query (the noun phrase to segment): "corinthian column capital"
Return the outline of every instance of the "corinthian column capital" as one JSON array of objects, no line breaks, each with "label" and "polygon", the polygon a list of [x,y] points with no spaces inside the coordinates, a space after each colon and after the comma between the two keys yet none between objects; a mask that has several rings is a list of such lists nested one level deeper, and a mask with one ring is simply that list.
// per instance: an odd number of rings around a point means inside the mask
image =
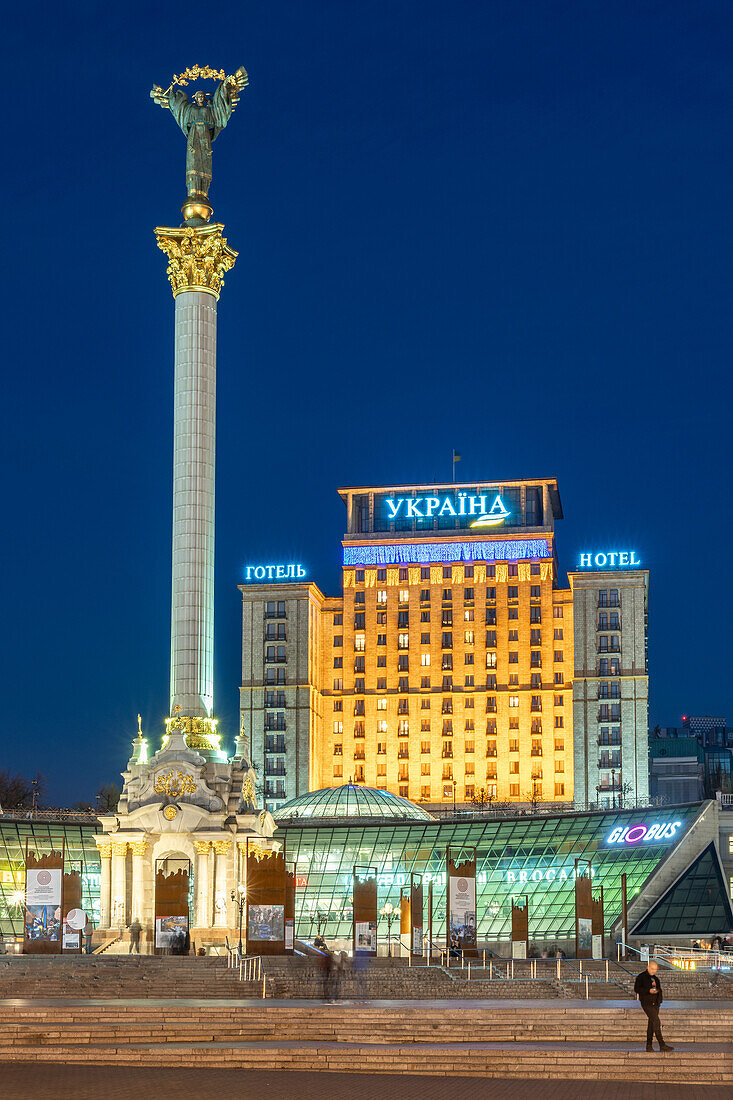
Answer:
[{"label": "corinthian column capital", "polygon": [[217,299],[224,282],[223,275],[234,266],[238,253],[231,248],[222,234],[223,226],[221,222],[197,227],[187,226],[177,228],[167,227],[156,227],[155,233],[158,246],[168,257],[167,273],[174,296],[186,291],[200,291],[210,293]]}]

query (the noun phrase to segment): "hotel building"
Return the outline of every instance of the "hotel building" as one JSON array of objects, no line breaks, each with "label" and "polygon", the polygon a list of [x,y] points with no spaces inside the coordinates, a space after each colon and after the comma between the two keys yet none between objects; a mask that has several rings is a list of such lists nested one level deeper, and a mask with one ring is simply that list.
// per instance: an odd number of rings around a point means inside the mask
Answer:
[{"label": "hotel building", "polygon": [[341,596],[328,598],[297,564],[248,565],[241,589],[243,600],[243,670],[239,726],[264,785],[264,803],[271,809],[304,792],[354,781],[430,806],[498,803],[618,806],[648,797],[647,636],[648,574],[633,551],[581,552],[564,585],[555,544],[555,524],[563,515],[556,479],[527,479],[494,483],[364,487],[339,489],[346,508]]}]

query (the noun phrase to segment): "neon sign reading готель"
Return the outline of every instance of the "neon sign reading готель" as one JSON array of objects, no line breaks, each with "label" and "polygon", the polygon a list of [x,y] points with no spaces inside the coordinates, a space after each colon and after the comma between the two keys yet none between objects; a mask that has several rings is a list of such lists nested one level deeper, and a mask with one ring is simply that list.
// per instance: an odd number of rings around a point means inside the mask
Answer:
[{"label": "neon sign reading \u0433\u043e\u0442\u0435\u043b\u044c", "polygon": [[307,571],[301,564],[295,563],[245,566],[245,578],[246,582],[268,580],[282,581],[295,580],[301,580],[306,577]]}]

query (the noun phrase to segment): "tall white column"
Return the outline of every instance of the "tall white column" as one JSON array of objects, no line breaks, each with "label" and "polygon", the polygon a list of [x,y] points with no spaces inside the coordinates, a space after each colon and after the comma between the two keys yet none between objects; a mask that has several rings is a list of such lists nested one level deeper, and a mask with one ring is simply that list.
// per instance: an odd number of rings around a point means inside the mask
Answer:
[{"label": "tall white column", "polygon": [[111,900],[111,922],[113,926],[125,928],[128,924],[127,915],[126,890],[127,881],[126,872],[126,862],[127,842],[112,844]]},{"label": "tall white column", "polygon": [[111,863],[112,847],[111,843],[99,843],[98,847],[100,852],[101,862],[100,895],[100,917],[98,927],[103,930],[109,929],[111,920]]},{"label": "tall white column", "polygon": [[228,883],[228,864],[232,845],[230,841],[214,841],[214,850],[216,854],[215,891],[214,901],[215,905],[214,922],[215,926],[223,928],[229,926],[228,914],[229,900],[228,893],[231,889]]},{"label": "tall white column", "polygon": [[146,855],[149,845],[144,841],[132,842],[132,884],[131,917],[140,921],[144,926],[150,923],[146,905],[147,871]]},{"label": "tall white column", "polygon": [[171,660],[171,714],[179,707],[182,714],[193,717],[211,717],[213,705],[213,660],[216,365],[217,296],[208,290],[199,289],[180,292],[175,298],[175,353]]},{"label": "tall white column", "polygon": [[212,924],[211,903],[212,892],[211,885],[211,865],[212,853],[210,841],[195,841],[194,845],[197,855],[195,874],[196,888],[196,914],[195,918],[196,926],[200,928],[210,928]]}]

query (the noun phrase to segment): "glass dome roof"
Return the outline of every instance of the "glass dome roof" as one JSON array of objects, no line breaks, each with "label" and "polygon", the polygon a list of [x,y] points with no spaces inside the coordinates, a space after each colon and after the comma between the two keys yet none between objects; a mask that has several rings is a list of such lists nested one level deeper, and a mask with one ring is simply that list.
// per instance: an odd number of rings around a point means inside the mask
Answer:
[{"label": "glass dome roof", "polygon": [[428,812],[406,799],[397,796],[385,790],[380,790],[353,784],[347,784],[339,787],[323,789],[301,795],[289,801],[272,813],[276,821],[285,821],[303,819],[346,818],[362,818],[398,820],[434,820]]}]

